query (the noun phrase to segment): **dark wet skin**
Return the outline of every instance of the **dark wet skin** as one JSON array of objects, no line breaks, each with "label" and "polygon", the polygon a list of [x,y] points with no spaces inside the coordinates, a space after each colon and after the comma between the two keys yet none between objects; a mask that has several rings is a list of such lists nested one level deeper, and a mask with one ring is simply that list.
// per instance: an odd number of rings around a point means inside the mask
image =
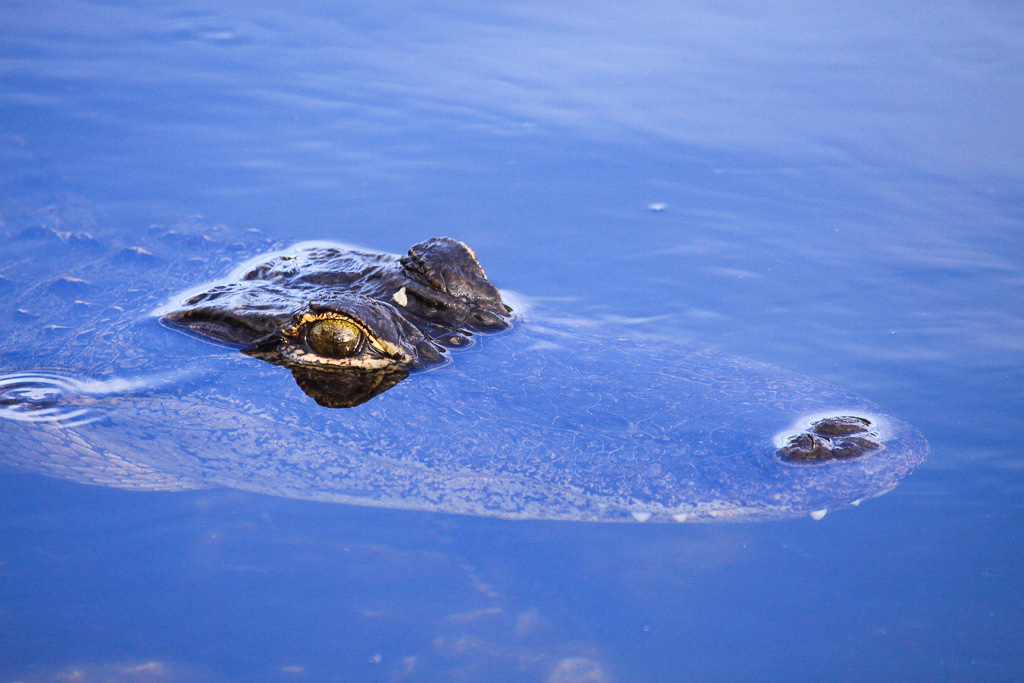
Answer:
[{"label": "dark wet skin", "polygon": [[880,450],[882,446],[877,440],[877,434],[873,431],[871,422],[867,418],[852,416],[837,416],[820,419],[811,424],[806,432],[791,436],[779,452],[783,459],[793,462],[818,462],[856,457]]},{"label": "dark wet skin", "polygon": [[395,386],[412,372],[448,361],[447,348],[467,345],[473,333],[503,331],[511,326],[510,309],[504,305],[496,287],[489,281],[471,249],[451,238],[434,238],[414,245],[404,257],[327,247],[312,247],[288,254],[272,256],[242,273],[236,280],[217,284],[186,299],[179,308],[165,312],[160,321],[208,339],[239,346],[245,354],[291,369],[298,386],[321,405],[332,408],[354,407]]}]

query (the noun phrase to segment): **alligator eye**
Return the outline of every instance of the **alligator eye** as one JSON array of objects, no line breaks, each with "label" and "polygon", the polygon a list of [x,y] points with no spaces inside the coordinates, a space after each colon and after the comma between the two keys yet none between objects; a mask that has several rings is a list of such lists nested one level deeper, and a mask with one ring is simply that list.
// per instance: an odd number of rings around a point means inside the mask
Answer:
[{"label": "alligator eye", "polygon": [[346,358],[352,356],[357,350],[364,335],[359,327],[350,321],[339,319],[323,319],[315,322],[311,325],[306,333],[306,342],[311,349],[323,356],[335,358]]}]

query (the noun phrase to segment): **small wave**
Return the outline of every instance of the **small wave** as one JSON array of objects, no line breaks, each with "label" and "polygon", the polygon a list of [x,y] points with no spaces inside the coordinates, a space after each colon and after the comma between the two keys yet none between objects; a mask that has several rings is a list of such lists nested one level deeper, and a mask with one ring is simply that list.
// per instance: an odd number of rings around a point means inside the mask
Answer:
[{"label": "small wave", "polygon": [[0,418],[23,422],[46,422],[72,426],[91,422],[101,417],[102,413],[88,405],[91,398],[80,390],[80,381],[59,375],[28,372],[21,372],[0,376]]},{"label": "small wave", "polygon": [[153,389],[162,384],[166,383],[166,379],[143,378],[129,380],[118,378],[102,381],[83,379],[50,371],[20,371],[0,375],[0,418],[21,422],[38,423],[54,423],[70,427],[89,423],[99,419],[109,412],[109,407],[105,408],[103,398],[131,393],[142,389]]}]

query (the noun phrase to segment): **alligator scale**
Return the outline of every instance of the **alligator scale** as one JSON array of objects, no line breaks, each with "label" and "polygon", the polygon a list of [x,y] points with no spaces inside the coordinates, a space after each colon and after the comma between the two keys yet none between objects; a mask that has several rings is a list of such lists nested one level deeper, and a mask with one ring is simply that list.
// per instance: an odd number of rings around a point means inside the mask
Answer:
[{"label": "alligator scale", "polygon": [[37,227],[4,236],[0,274],[0,464],[79,482],[142,490],[180,490],[218,486],[303,499],[512,518],[602,521],[696,521],[772,519],[851,506],[890,490],[922,460],[928,447],[919,432],[855,395],[775,368],[641,334],[620,325],[546,315],[503,299],[467,245],[448,238],[426,239],[402,257],[335,244],[305,243],[289,247],[253,233],[205,226],[180,229],[152,228],[126,242]]}]

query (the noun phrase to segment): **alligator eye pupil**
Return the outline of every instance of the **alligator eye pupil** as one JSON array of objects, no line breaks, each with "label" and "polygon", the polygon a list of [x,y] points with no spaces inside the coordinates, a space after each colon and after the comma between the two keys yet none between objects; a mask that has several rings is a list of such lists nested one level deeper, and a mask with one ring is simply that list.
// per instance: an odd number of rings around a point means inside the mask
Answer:
[{"label": "alligator eye pupil", "polygon": [[338,358],[345,358],[354,354],[358,348],[362,335],[358,326],[346,320],[334,319],[327,319],[314,322],[309,329],[306,335],[306,342],[312,350],[323,356]]}]

